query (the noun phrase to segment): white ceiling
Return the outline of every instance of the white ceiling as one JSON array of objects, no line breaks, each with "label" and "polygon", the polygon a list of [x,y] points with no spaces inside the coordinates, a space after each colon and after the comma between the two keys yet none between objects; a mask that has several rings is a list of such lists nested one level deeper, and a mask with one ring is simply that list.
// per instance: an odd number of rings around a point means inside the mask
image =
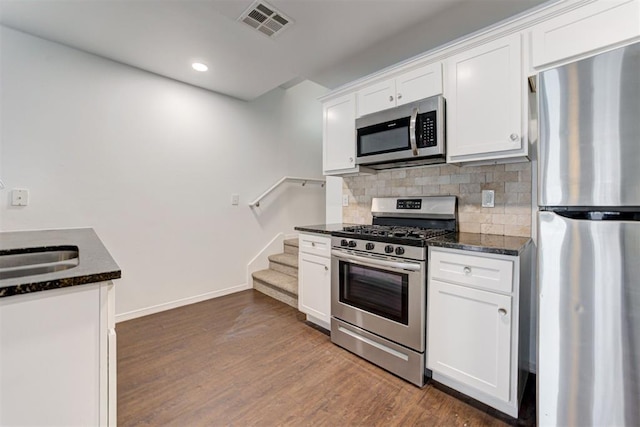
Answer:
[{"label": "white ceiling", "polygon": [[[331,89],[538,5],[547,0],[267,0],[270,4],[292,19],[294,24],[272,40],[236,19],[252,4],[254,0],[0,0],[0,24],[197,86],[245,100],[253,99],[279,86],[287,86],[304,79],[310,79]],[[189,66],[194,61],[204,62],[211,68],[205,73],[198,73]]]}]

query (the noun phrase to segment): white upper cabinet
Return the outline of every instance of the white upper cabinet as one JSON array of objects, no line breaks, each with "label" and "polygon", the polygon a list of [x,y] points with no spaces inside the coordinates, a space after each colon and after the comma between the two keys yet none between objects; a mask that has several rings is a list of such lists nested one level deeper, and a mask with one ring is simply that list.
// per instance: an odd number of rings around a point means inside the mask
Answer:
[{"label": "white upper cabinet", "polygon": [[538,68],[568,59],[573,59],[584,54],[594,53],[601,49],[640,37],[640,0],[607,0],[594,2],[538,24],[531,30],[532,52],[532,64],[534,68]]},{"label": "white upper cabinet", "polygon": [[490,159],[527,156],[527,146],[523,138],[523,124],[522,117],[524,80],[522,70],[521,34],[516,34],[495,40],[452,56],[446,60],[446,80],[445,97],[447,101],[447,162],[473,161]]},{"label": "white upper cabinet", "polygon": [[442,93],[442,66],[439,62],[420,67],[406,72],[394,77],[368,86],[362,89],[357,92],[357,103],[358,107],[357,112],[358,117],[415,101]]},{"label": "white upper cabinet", "polygon": [[323,102],[323,169],[325,175],[358,172],[355,162],[356,157],[355,104],[355,93],[343,96]]}]

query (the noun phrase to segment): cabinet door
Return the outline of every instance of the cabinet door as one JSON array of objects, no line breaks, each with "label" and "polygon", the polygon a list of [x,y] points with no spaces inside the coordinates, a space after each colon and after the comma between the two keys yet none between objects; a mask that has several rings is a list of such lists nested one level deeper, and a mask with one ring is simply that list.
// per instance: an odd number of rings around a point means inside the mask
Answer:
[{"label": "cabinet door", "polygon": [[533,66],[537,67],[598,50],[640,36],[640,0],[606,0],[592,3],[539,24],[532,30],[532,56]]},{"label": "cabinet door", "polygon": [[427,65],[403,74],[396,79],[396,93],[397,105],[401,105],[412,102],[442,93],[442,67],[441,63]]},{"label": "cabinet door", "polygon": [[371,85],[357,92],[357,116],[359,117],[396,106],[395,93],[396,95],[395,79],[390,79],[385,81]]},{"label": "cabinet door", "polygon": [[510,397],[511,301],[511,297],[442,282],[432,279],[429,283],[428,334],[428,351],[427,364],[430,369],[504,401],[509,401]]},{"label": "cabinet door", "polygon": [[299,310],[316,318],[325,321],[328,325],[330,322],[330,301],[331,283],[330,258],[325,258],[313,255],[301,253],[299,259]]},{"label": "cabinet door", "polygon": [[103,344],[106,340],[106,328],[102,328],[100,316],[100,284],[88,284],[83,285],[9,297],[0,299],[0,425],[66,425],[91,426],[104,425],[106,417],[101,416],[102,379],[100,373]]},{"label": "cabinet door", "polygon": [[521,36],[517,34],[482,45],[449,58],[446,63],[448,78],[447,89],[445,95],[447,99],[447,142],[448,158],[469,155],[484,155],[495,152],[498,158],[505,151],[518,150],[522,148],[523,141],[521,136],[522,122],[521,116],[522,106]]},{"label": "cabinet door", "polygon": [[355,168],[356,146],[355,115],[355,94],[351,94],[328,101],[323,106],[323,168],[325,173],[329,174],[333,171],[340,171]]}]

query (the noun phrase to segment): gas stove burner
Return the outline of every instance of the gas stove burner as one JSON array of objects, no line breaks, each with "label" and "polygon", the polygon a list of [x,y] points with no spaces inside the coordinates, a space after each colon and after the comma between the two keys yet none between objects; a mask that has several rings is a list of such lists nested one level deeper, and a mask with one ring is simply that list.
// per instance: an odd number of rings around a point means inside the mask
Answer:
[{"label": "gas stove burner", "polygon": [[416,227],[394,226],[372,225],[359,225],[357,226],[353,226],[345,227],[343,231],[349,233],[365,236],[393,237],[397,238],[420,239],[428,239],[450,233],[449,230],[442,229],[424,228]]}]

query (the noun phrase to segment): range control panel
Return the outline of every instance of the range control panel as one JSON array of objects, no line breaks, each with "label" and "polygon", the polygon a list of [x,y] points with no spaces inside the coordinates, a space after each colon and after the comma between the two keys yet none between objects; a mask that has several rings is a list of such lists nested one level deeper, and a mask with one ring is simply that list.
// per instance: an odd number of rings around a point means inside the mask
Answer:
[{"label": "range control panel", "polygon": [[422,199],[398,199],[396,203],[396,209],[416,210],[420,210],[422,207]]}]

